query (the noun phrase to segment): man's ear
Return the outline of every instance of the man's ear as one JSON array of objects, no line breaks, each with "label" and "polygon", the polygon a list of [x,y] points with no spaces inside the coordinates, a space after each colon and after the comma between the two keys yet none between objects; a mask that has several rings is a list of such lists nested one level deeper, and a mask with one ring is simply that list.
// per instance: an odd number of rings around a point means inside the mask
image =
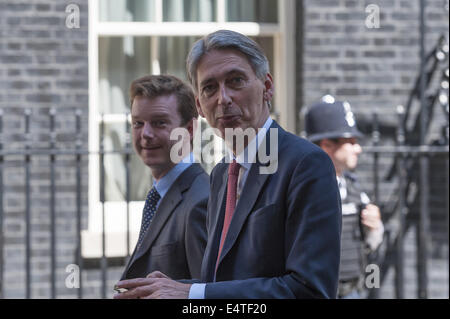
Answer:
[{"label": "man's ear", "polygon": [[194,132],[195,132],[196,126],[197,122],[196,124],[197,119],[196,118],[192,118],[186,125],[185,127],[188,131],[191,137],[191,141],[192,140]]},{"label": "man's ear", "polygon": [[319,145],[325,152],[329,154],[332,153],[336,145],[337,144],[330,140],[325,138],[326,139],[321,140],[319,144]]},{"label": "man's ear", "polygon": [[270,73],[266,73],[266,78],[264,82],[265,90],[264,97],[266,100],[267,101],[271,101],[274,93],[274,88],[273,79]]},{"label": "man's ear", "polygon": [[204,119],[205,117],[202,111],[200,103],[198,97],[195,98],[197,110],[200,116],[202,116]]},{"label": "man's ear", "polygon": [[194,140],[194,135],[196,131],[198,125],[197,120],[196,118],[192,118],[192,119],[188,121],[186,125],[183,127],[188,130],[189,136],[189,141],[192,147],[193,138]]}]

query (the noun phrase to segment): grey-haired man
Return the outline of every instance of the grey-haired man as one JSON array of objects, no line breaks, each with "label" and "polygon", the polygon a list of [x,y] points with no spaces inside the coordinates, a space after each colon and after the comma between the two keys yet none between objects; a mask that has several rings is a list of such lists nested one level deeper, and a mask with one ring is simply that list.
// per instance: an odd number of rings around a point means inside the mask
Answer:
[{"label": "grey-haired man", "polygon": [[[128,298],[139,298],[144,295],[153,298],[336,298],[340,248],[341,206],[334,168],[330,159],[321,149],[309,142],[285,131],[270,116],[269,107],[274,91],[274,86],[267,59],[258,45],[248,37],[232,31],[222,30],[208,35],[195,43],[187,59],[188,74],[195,91],[197,108],[200,113],[225,141],[232,155],[216,166],[211,173],[211,188],[207,216],[208,239],[199,282],[174,281],[157,271],[144,281],[131,281],[120,283],[122,287],[132,289],[119,297]],[[227,130],[254,131],[255,137],[247,140],[241,148],[236,141],[240,138],[227,138]],[[276,171],[262,173],[268,164],[261,160],[268,149],[273,150],[270,163],[276,163]],[[270,147],[273,143],[277,144],[275,150]]]}]

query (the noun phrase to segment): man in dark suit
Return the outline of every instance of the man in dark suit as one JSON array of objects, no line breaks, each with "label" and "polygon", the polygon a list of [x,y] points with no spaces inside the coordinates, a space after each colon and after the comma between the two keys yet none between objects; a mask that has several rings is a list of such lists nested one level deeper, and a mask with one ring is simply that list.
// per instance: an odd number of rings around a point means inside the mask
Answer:
[{"label": "man in dark suit", "polygon": [[209,191],[209,178],[199,164],[183,160],[178,162],[171,157],[171,150],[176,141],[169,138],[174,128],[185,128],[189,133],[189,137],[181,142],[188,145],[192,143],[194,122],[198,116],[192,89],[176,77],[168,76],[147,76],[133,81],[130,90],[133,142],[136,152],[150,169],[155,182],[147,198],[143,214],[141,229],[137,245],[122,276],[122,279],[141,278],[156,270],[163,271],[174,279],[199,278],[201,263],[206,243],[206,208]]},{"label": "man in dark suit", "polygon": [[[211,194],[208,204],[207,222],[208,240],[199,281],[173,281],[160,272],[152,273],[145,283],[134,280],[119,282],[120,286],[131,289],[119,298],[135,298],[144,293],[151,298],[336,298],[340,249],[341,206],[333,165],[329,157],[319,148],[311,143],[285,131],[270,117],[269,109],[274,90],[267,59],[257,44],[247,37],[235,32],[223,30],[208,35],[194,44],[187,60],[188,74],[196,93],[197,108],[200,113],[225,141],[232,154],[215,167],[211,174]],[[253,131],[255,136],[246,139],[244,135]],[[236,133],[230,135],[230,128]]]}]

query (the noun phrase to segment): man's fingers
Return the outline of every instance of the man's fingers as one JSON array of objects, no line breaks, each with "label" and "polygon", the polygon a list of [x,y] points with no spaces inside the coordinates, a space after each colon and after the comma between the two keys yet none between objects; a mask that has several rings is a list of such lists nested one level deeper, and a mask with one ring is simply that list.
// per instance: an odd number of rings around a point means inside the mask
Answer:
[{"label": "man's fingers", "polygon": [[[188,298],[190,286],[190,284],[184,284],[165,278],[139,278],[130,280],[119,282],[117,286],[130,289],[130,290],[114,296],[114,299],[184,299]],[[146,283],[145,286],[141,284]]]},{"label": "man's fingers", "polygon": [[363,225],[368,227],[372,229],[378,229],[382,224],[381,219],[377,216],[368,216],[363,214],[362,219],[361,221]]},{"label": "man's fingers", "polygon": [[148,274],[146,278],[164,278],[171,279],[168,276],[159,271],[155,271],[153,272],[149,274]]},{"label": "man's fingers", "polygon": [[366,206],[366,207],[362,212],[362,221],[364,224],[369,223],[374,223],[372,222],[379,223],[377,222],[381,221],[381,216],[378,207],[370,204]]},{"label": "man's fingers", "polygon": [[114,299],[147,299],[147,297],[151,295],[154,291],[154,287],[151,285],[147,285],[145,286],[141,286],[131,289],[128,291],[118,294],[114,295]]},{"label": "man's fingers", "polygon": [[373,228],[378,228],[378,224],[379,226],[378,222],[370,221],[364,221],[363,224],[364,225],[370,228],[375,229]]},{"label": "man's fingers", "polygon": [[157,291],[153,293],[141,298],[142,299],[163,299],[160,296],[159,292]]},{"label": "man's fingers", "polygon": [[136,291],[133,290],[135,289],[131,289],[131,290],[126,291],[122,293],[119,293],[113,296],[114,299],[135,299],[139,297],[136,295]]},{"label": "man's fingers", "polygon": [[365,212],[375,215],[380,216],[380,212],[379,208],[375,205],[371,204],[368,204],[363,211],[364,212]]},{"label": "man's fingers", "polygon": [[121,288],[131,289],[142,286],[151,284],[154,282],[154,278],[134,278],[136,279],[132,279],[120,281],[116,284],[116,287]]},{"label": "man's fingers", "polygon": [[125,288],[129,289],[128,291],[114,295],[114,299],[147,299],[151,298],[152,294],[157,293],[160,288],[162,283],[165,279],[157,278],[137,278],[135,279],[120,281],[116,286],[120,288]]}]

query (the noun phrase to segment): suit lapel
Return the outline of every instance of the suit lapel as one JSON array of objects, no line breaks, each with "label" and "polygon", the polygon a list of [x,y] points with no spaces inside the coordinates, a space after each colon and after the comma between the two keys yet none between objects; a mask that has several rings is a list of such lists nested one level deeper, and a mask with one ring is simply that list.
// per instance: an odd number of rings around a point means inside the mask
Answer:
[{"label": "suit lapel", "polygon": [[[214,223],[214,227],[212,231],[213,234],[217,234],[217,231],[221,232],[221,229],[218,228],[221,226],[221,221],[220,221],[223,216],[222,216],[225,211],[226,199],[226,194],[228,177],[227,174],[228,169],[228,165],[225,165],[226,169],[222,173],[220,187],[217,194],[216,207],[216,211],[220,212],[216,216],[216,222]],[[220,237],[220,236],[215,237],[219,237],[215,239],[220,241]]]},{"label": "suit lapel", "polygon": [[161,202],[146,233],[142,243],[139,248],[136,247],[134,252],[130,259],[124,274],[126,274],[135,262],[144,255],[151,246],[157,237],[166,222],[172,214],[175,208],[182,199],[182,196],[177,187],[171,187],[168,193],[164,197]]},{"label": "suit lapel", "polygon": [[193,164],[183,172],[171,186],[169,190],[161,201],[140,247],[136,248],[131,258],[125,273],[131,268],[132,264],[144,255],[152,245],[158,236],[167,221],[173,213],[175,209],[182,200],[184,191],[189,188],[194,177],[198,175],[201,171],[199,164]]},{"label": "suit lapel", "polygon": [[[218,164],[222,166],[223,171],[218,170],[216,174],[219,176],[215,178],[214,184],[210,194],[212,207],[207,209],[210,213],[211,222],[210,223],[211,227],[208,231],[209,235],[207,248],[205,251],[204,261],[208,261],[206,271],[207,275],[205,279],[208,281],[213,281],[216,261],[222,228],[224,216],[226,197],[228,165]],[[215,193],[218,196],[213,197]]]},{"label": "suit lapel", "polygon": [[169,219],[175,209],[182,199],[182,195],[177,185],[172,185],[168,193],[164,197],[161,202],[146,233],[144,238],[142,244],[137,251],[136,255],[136,259],[139,259],[152,245],[155,240],[158,236],[167,220]]},{"label": "suit lapel", "polygon": [[249,214],[251,213],[257,199],[265,183],[269,176],[268,174],[263,175],[259,173],[259,167],[258,163],[253,163],[242,191],[243,196],[240,197],[244,200],[239,200],[235,209],[227,236],[225,240],[220,259],[219,260],[219,264],[233,246]]},{"label": "suit lapel", "polygon": [[[260,163],[257,156],[254,163],[252,164],[243,189],[241,193],[241,198],[238,202],[234,212],[225,242],[223,248],[221,256],[219,260],[219,264],[227,254],[235,243],[240,232],[243,227],[246,220],[252,211],[255,204],[266,182],[271,175],[269,174],[260,174],[260,167],[269,165],[269,163],[265,164]],[[265,143],[267,153],[270,149],[269,145],[270,141],[270,130],[265,136],[265,140],[261,143]],[[274,121],[270,128],[278,128],[278,143],[280,143],[280,134],[282,130],[275,121]]]},{"label": "suit lapel", "polygon": [[131,254],[130,258],[129,258],[124,271],[123,272],[120,280],[125,280],[127,275],[128,271],[130,268],[134,260],[134,256],[136,255],[136,247],[135,247],[132,254]]}]

